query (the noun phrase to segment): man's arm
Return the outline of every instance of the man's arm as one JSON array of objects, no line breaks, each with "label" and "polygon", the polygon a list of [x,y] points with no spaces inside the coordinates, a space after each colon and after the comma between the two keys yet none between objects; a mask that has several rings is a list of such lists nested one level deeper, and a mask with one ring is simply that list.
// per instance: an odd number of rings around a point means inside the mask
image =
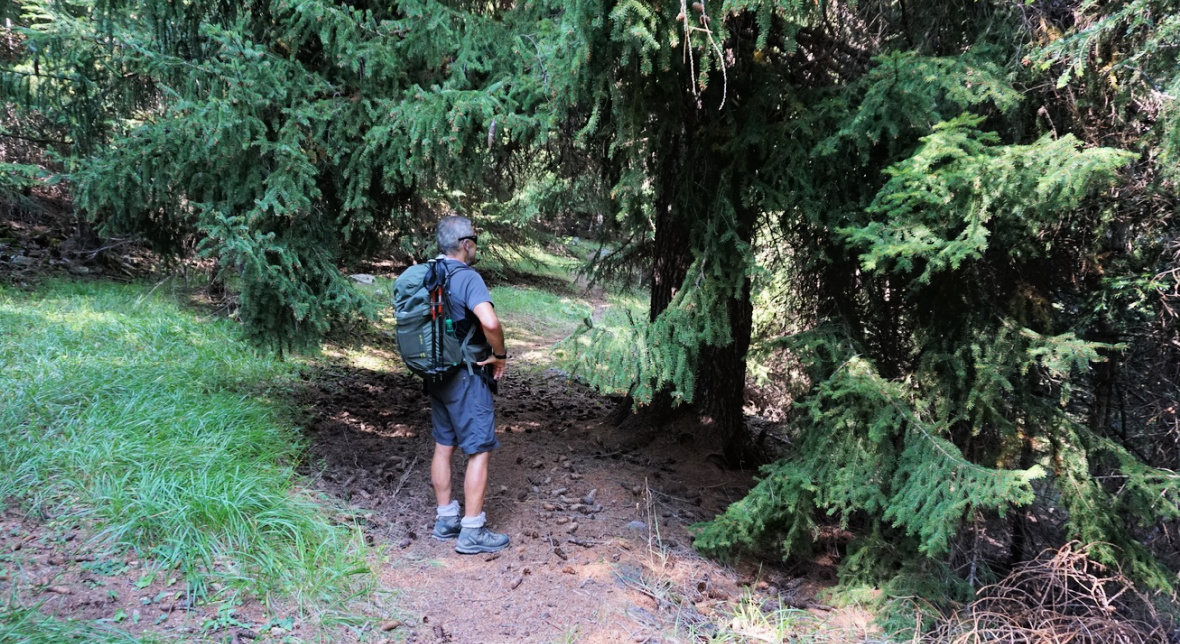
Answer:
[{"label": "man's arm", "polygon": [[493,306],[490,302],[482,302],[474,307],[473,311],[479,320],[484,332],[485,337],[492,348],[493,355],[477,365],[486,365],[491,364],[493,368],[493,379],[500,380],[506,370],[507,360],[494,357],[498,355],[506,355],[506,349],[503,329]]}]

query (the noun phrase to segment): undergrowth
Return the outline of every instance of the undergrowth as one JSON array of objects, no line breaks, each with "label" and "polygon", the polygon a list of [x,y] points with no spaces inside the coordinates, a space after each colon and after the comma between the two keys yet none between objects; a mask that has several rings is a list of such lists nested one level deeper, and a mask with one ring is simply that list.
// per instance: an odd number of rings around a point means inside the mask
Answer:
[{"label": "undergrowth", "polygon": [[158,566],[181,570],[195,599],[214,581],[263,596],[284,596],[307,608],[324,606],[356,591],[355,576],[366,571],[360,540],[349,530],[332,524],[315,500],[294,486],[294,467],[301,455],[301,442],[283,395],[298,366],[250,349],[232,321],[200,319],[166,294],[150,293],[140,285],[52,282],[41,285],[35,294],[0,287],[0,496],[45,516],[75,514],[90,517],[98,530],[95,541],[138,549]]}]

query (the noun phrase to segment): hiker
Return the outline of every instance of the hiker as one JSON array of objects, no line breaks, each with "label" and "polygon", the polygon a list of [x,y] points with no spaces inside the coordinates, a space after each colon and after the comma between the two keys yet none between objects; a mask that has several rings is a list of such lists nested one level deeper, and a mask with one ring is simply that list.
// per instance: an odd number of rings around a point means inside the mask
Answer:
[{"label": "hiker", "polygon": [[[497,383],[505,374],[507,358],[503,331],[484,282],[477,271],[465,269],[476,262],[478,241],[470,221],[464,217],[448,216],[439,221],[437,239],[441,254],[438,260],[444,262],[448,275],[448,314],[455,322],[455,334],[462,338],[474,326],[471,346],[484,348],[475,354],[483,358],[470,370],[463,366],[441,381],[427,385],[431,406],[435,446],[431,468],[431,478],[438,506],[432,537],[441,541],[457,538],[456,551],[463,554],[496,552],[508,546],[509,536],[487,530],[483,504],[487,487],[490,452],[501,447],[495,435],[493,396]],[[457,445],[468,455],[464,481],[465,512],[461,520],[459,502],[452,498],[452,456]]]}]

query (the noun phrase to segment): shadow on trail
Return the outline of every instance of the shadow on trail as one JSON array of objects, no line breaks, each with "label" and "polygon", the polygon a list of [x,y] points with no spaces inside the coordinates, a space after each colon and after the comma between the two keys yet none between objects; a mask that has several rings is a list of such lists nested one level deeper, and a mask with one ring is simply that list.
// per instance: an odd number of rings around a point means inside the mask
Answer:
[{"label": "shadow on trail", "polygon": [[[319,489],[360,509],[373,530],[395,543],[416,540],[433,519],[434,501],[429,485],[429,465],[434,443],[431,436],[430,407],[419,379],[411,374],[334,365],[312,373],[305,404],[311,407],[307,431],[311,456],[301,472],[311,478]],[[585,425],[595,423],[609,411],[608,402],[582,386],[566,381],[559,372],[549,371],[536,376],[518,372],[505,379],[496,400],[497,433],[505,448],[493,456],[489,502],[500,500],[508,473],[522,468],[541,469],[540,464],[551,464],[555,455],[570,455],[576,442],[585,441]],[[455,463],[457,477],[461,477],[463,465],[458,456]],[[522,451],[510,460],[504,456],[508,451]],[[603,449],[595,449],[590,455],[603,455]],[[461,480],[457,480],[456,493],[461,493]]]},{"label": "shadow on trail", "polygon": [[[656,634],[686,619],[706,625],[723,604],[740,596],[739,574],[695,554],[686,526],[712,517],[749,488],[750,473],[725,472],[670,436],[638,446],[601,421],[610,414],[612,402],[554,370],[518,369],[503,380],[496,401],[497,433],[503,447],[493,454],[485,506],[490,528],[510,534],[511,547],[501,553],[466,557],[453,552],[453,545],[428,538],[436,506],[428,475],[433,445],[428,401],[416,376],[332,364],[311,375],[306,403],[311,407],[307,432],[310,456],[304,470],[314,487],[351,505],[362,518],[362,528],[371,543],[386,546],[390,563],[377,571],[385,587],[399,589],[406,642],[553,642],[578,632],[578,641],[626,642],[640,632]],[[461,496],[463,464],[456,458],[454,490]],[[653,589],[682,588],[668,597],[653,597]]]}]

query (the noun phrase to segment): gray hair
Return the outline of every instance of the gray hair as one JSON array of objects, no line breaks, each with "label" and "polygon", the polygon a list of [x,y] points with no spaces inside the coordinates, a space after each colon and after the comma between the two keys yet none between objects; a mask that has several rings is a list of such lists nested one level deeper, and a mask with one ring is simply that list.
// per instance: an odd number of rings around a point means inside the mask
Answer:
[{"label": "gray hair", "polygon": [[445,217],[439,221],[436,236],[440,252],[446,254],[457,251],[460,246],[460,238],[474,235],[474,230],[470,220],[464,217],[452,215]]}]

